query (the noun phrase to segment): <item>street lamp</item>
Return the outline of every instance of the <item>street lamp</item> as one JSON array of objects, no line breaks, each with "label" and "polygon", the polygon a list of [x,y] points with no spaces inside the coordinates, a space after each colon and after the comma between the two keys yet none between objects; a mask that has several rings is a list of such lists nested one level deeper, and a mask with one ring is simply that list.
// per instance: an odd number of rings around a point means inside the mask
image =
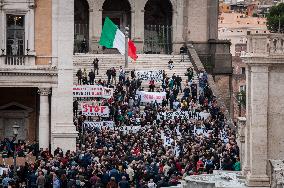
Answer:
[{"label": "street lamp", "polygon": [[[16,161],[17,154],[16,149],[16,147],[14,146],[13,160],[14,164],[14,170],[13,168],[14,176],[15,181],[17,179],[16,164],[17,166]],[[12,125],[13,131],[13,132],[15,139],[16,140],[18,133],[18,129],[19,131],[20,126],[15,122],[13,126]]]},{"label": "street lamp", "polygon": [[239,92],[237,97],[238,97],[239,113],[239,117],[241,117],[241,103],[243,98],[243,94],[240,92]]}]

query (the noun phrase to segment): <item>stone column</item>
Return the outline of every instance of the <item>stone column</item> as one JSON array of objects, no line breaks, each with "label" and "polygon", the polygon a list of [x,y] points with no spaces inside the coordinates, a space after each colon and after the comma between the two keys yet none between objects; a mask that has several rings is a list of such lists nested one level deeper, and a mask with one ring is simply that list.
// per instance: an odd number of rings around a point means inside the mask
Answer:
[{"label": "stone column", "polygon": [[184,40],[183,41],[184,21],[184,1],[176,1],[175,5],[174,3],[173,6],[173,17],[172,22],[173,36],[172,41],[173,39],[173,53],[178,54]]},{"label": "stone column", "polygon": [[250,126],[250,170],[247,177],[247,186],[269,186],[269,177],[267,176],[268,154],[268,137],[267,139],[268,131],[268,65],[257,65],[251,64],[250,93],[251,118],[248,126]]},{"label": "stone column", "polygon": [[145,14],[144,8],[145,4],[143,4],[143,1],[135,1],[135,5],[134,9],[131,14],[131,35],[132,39],[135,43],[137,49],[137,53],[142,53],[143,51],[144,33],[144,12]]},{"label": "stone column", "polygon": [[102,29],[102,11],[101,7],[96,4],[92,4],[94,5],[90,6],[89,19],[89,28],[90,52],[95,53],[97,53],[101,51],[101,47],[99,45],[99,41]]},{"label": "stone column", "polygon": [[47,148],[49,148],[50,128],[49,124],[49,100],[48,96],[51,92],[51,89],[49,88],[40,88],[38,89],[38,93],[40,96],[40,102],[39,121],[39,128],[38,126],[39,133],[39,137],[38,135],[39,141],[39,148],[43,148],[44,150]]},{"label": "stone column", "polygon": [[246,118],[245,137],[245,142],[244,151],[243,164],[242,171],[243,175],[247,175],[250,169],[250,125],[251,105],[251,101],[250,92],[251,88],[250,83],[251,75],[250,66],[246,66],[246,103]]}]

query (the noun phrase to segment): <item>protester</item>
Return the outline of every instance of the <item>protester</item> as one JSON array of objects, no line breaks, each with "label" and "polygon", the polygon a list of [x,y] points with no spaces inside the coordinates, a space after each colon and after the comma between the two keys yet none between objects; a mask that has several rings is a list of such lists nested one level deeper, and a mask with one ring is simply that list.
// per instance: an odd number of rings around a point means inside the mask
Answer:
[{"label": "protester", "polygon": [[76,75],[78,79],[78,83],[77,81],[78,85],[79,85],[83,84],[82,83],[83,74],[81,69],[79,69],[76,74]]},{"label": "protester", "polygon": [[97,58],[96,57],[93,61],[94,72],[98,71],[97,72],[97,76],[99,74],[98,70],[99,72],[99,59]]},{"label": "protester", "polygon": [[173,66],[173,62],[170,58],[170,61],[168,63],[168,67],[171,71],[173,69],[174,65]]},{"label": "protester", "polygon": [[95,75],[95,74],[91,68],[91,73],[90,71],[88,75],[89,77],[89,83],[90,85],[94,85]]}]

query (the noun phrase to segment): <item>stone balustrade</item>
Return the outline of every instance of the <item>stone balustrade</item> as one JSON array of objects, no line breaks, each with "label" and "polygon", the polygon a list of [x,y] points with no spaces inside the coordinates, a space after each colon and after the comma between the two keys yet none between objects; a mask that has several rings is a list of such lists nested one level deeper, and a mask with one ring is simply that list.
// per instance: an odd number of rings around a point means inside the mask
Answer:
[{"label": "stone balustrade", "polygon": [[284,35],[282,34],[270,33],[272,34],[260,34],[248,35],[248,48],[247,52],[245,56],[250,57],[255,57],[280,56],[284,57]]}]

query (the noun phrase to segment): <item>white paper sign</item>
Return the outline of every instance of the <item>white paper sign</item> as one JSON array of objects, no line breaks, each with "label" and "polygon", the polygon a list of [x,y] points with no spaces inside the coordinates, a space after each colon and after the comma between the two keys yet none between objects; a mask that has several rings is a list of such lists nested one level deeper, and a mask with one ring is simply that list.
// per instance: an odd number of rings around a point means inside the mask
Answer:
[{"label": "white paper sign", "polygon": [[141,91],[137,91],[136,94],[140,96],[138,97],[141,97],[141,102],[148,103],[154,102],[156,101],[158,103],[162,103],[163,99],[166,99],[166,92],[149,92]]}]

